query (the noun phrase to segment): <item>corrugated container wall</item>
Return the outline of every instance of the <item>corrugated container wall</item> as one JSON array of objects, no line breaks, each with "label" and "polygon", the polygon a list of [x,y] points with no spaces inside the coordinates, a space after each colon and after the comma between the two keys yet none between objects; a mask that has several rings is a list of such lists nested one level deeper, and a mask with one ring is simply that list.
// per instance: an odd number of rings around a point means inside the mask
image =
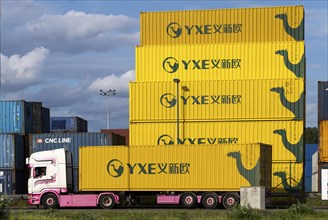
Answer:
[{"label": "corrugated container wall", "polygon": [[312,175],[313,171],[312,160],[313,156],[318,150],[318,144],[305,144],[305,164],[304,168],[305,186],[305,192],[312,192]]},{"label": "corrugated container wall", "polygon": [[33,122],[33,132],[31,133],[41,133],[42,131],[42,102],[30,102],[32,106]]},{"label": "corrugated container wall", "polygon": [[27,194],[27,183],[26,172],[24,171],[13,170],[3,169],[0,168],[0,195],[4,195],[23,194]]},{"label": "corrugated container wall", "polygon": [[25,160],[24,149],[25,151],[24,142],[24,137],[23,135],[13,134],[0,134],[0,169],[6,168],[10,169],[19,170],[23,170],[25,167]]},{"label": "corrugated container wall", "polygon": [[50,120],[50,126],[51,132],[88,132],[88,125],[87,121],[79,117],[51,117]]},{"label": "corrugated container wall", "polygon": [[[248,120],[304,120],[304,79],[279,79],[275,80],[240,80],[218,81],[182,81],[177,88],[177,84],[173,82],[130,82],[130,122],[147,121],[172,122],[176,121],[177,115],[177,106],[179,103],[179,119],[187,121],[236,121],[245,119]],[[177,89],[179,90],[179,98],[177,101]]]},{"label": "corrugated container wall", "polygon": [[303,190],[303,180],[304,176],[303,169],[303,164],[302,162],[298,162],[286,161],[281,160],[279,161],[273,161],[272,166],[272,186],[271,191],[274,192],[287,192],[291,193],[300,192]]},{"label": "corrugated container wall", "polygon": [[153,12],[142,12],[140,18],[140,31],[141,45],[161,45],[184,44],[205,44],[239,42],[261,42],[284,41],[304,41],[304,6],[284,6],[282,7],[248,8],[234,9],[199,10],[181,11]]},{"label": "corrugated container wall", "polygon": [[30,143],[30,154],[35,152],[55,149],[64,148],[72,153],[73,157],[73,165],[78,167],[78,154],[80,146],[90,146],[94,145],[103,146],[115,145],[117,143],[113,143],[113,139],[108,134],[102,133],[50,133],[46,134],[44,133],[42,134],[33,134],[29,135]]},{"label": "corrugated container wall", "polygon": [[196,145],[213,144],[241,144],[258,142],[267,143],[273,146],[272,152],[273,160],[290,160],[303,162],[304,136],[304,121],[240,121],[236,122],[179,122],[179,138],[177,138],[177,123],[163,123],[159,122],[153,123],[149,122],[145,123],[130,123],[130,146],[143,145],[157,145],[190,144]]},{"label": "corrugated container wall", "polygon": [[118,140],[114,142],[117,144],[115,145],[129,145],[129,129],[101,129],[101,133],[110,133],[108,134],[112,133],[117,134],[117,136]]},{"label": "corrugated container wall", "polygon": [[25,134],[33,132],[33,115],[32,106],[30,103],[23,101],[0,101],[0,133],[8,133]]},{"label": "corrugated container wall", "polygon": [[323,120],[319,122],[319,134],[320,132],[319,141],[319,162],[328,162],[328,120]]},{"label": "corrugated container wall", "polygon": [[182,45],[170,46],[145,46],[136,48],[136,81],[171,81],[175,78],[179,78],[182,81],[211,80],[229,80],[252,79],[276,79],[304,77],[305,71],[305,63],[304,42],[271,42],[269,43],[225,44]]},{"label": "corrugated container wall", "polygon": [[48,108],[42,107],[41,111],[43,112],[41,112],[42,116],[41,114],[42,119],[41,121],[42,125],[41,123],[41,128],[42,132],[40,133],[50,133],[50,109]]},{"label": "corrugated container wall", "polygon": [[328,120],[328,81],[319,81],[318,84],[318,121],[324,120]]},{"label": "corrugated container wall", "polygon": [[[101,191],[109,189],[118,190],[143,191],[239,191],[240,186],[264,186],[270,189],[271,181],[271,176],[266,174],[271,172],[271,146],[259,144],[245,144],[243,145],[224,145],[220,146],[214,145],[194,146],[190,145],[170,146],[137,146],[129,147],[125,146],[103,147],[86,147],[80,148],[80,172],[79,176],[80,190],[87,191]],[[146,169],[141,169],[136,164],[146,165]]]}]

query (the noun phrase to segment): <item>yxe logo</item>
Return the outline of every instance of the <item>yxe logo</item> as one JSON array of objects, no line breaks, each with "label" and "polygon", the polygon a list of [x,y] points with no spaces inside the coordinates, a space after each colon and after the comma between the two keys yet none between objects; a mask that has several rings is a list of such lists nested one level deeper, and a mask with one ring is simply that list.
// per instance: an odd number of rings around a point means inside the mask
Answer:
[{"label": "yxe logo", "polygon": [[179,67],[179,63],[178,60],[177,60],[173,57],[167,57],[163,62],[163,68],[166,72],[171,73],[173,73],[177,71]]},{"label": "yxe logo", "polygon": [[234,137],[227,137],[229,138],[223,137],[198,137],[194,138],[189,137],[183,138],[177,138],[176,142],[170,135],[166,134],[165,134],[163,135],[162,135],[158,138],[157,143],[159,145],[171,145],[178,144],[185,145],[183,144],[192,145],[212,144],[235,144],[238,142],[238,138]]},{"label": "yxe logo", "polygon": [[165,134],[163,135],[162,135],[158,138],[157,145],[174,145],[174,139],[169,135]]},{"label": "yxe logo", "polygon": [[186,25],[183,26],[176,22],[172,22],[167,25],[166,31],[167,35],[171,37],[172,38],[178,38],[184,33],[190,36],[191,35],[203,35],[222,34],[233,34],[237,33],[242,32],[242,24],[205,24],[201,25],[197,24],[189,25],[190,26]]},{"label": "yxe logo", "polygon": [[[132,175],[135,174],[156,175],[154,174],[190,174],[189,167],[190,169],[190,163],[181,163],[173,162],[175,163],[169,162],[171,163],[128,163],[126,164],[127,172]],[[117,159],[113,159],[108,162],[107,167],[107,171],[109,175],[115,178],[121,177],[125,169],[123,163],[119,160]]]},{"label": "yxe logo", "polygon": [[169,36],[173,38],[177,38],[180,37],[181,33],[182,35],[182,29],[181,25],[175,22],[172,22],[167,26],[166,31]]},{"label": "yxe logo", "polygon": [[181,67],[185,70],[187,71],[192,70],[201,70],[220,69],[228,69],[241,68],[241,59],[237,58],[229,59],[202,59],[183,60],[182,59],[180,63],[176,58],[172,57],[168,57],[163,60],[162,66],[165,71],[169,73],[175,73],[179,68],[181,63]]},{"label": "yxe logo", "polygon": [[175,106],[177,102],[177,100],[175,96],[173,94],[169,93],[167,93],[163,94],[160,98],[160,101],[161,105],[167,108],[171,108]]},{"label": "yxe logo", "polygon": [[[203,95],[193,96],[195,95],[187,96],[179,96],[179,102],[181,98],[181,100],[183,105],[211,105],[216,104],[220,105],[233,104],[241,104],[242,102],[242,95],[238,94],[228,94],[226,95]],[[177,100],[176,96],[170,93],[164,93],[160,98],[160,102],[163,107],[167,108],[171,108],[175,106],[177,102]]]},{"label": "yxe logo", "polygon": [[111,162],[110,160],[107,166],[107,171],[109,174],[110,175],[115,178],[119,177],[123,174],[124,170],[124,168],[122,162],[116,159],[112,159]]}]

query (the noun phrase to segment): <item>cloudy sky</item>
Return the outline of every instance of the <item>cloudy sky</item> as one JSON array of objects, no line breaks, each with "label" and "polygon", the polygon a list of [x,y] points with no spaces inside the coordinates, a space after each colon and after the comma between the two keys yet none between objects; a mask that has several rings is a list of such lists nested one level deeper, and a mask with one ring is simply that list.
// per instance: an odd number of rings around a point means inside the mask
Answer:
[{"label": "cloudy sky", "polygon": [[42,101],[44,106],[50,108],[52,116],[79,116],[89,121],[89,131],[98,131],[106,126],[106,98],[99,95],[99,90],[117,89],[117,95],[110,97],[110,128],[128,128],[129,124],[128,92],[129,82],[135,80],[135,48],[139,43],[139,12],[171,10],[208,9],[225,8],[254,7],[284,5],[305,5],[305,33],[307,77],[306,81],[307,99],[307,112],[306,127],[312,127],[317,126],[317,81],[327,81],[328,77],[327,62],[328,64],[327,52],[328,48],[327,13],[328,6],[326,1],[214,1],[166,1],[162,0],[146,1],[75,0],[33,0],[1,0],[1,77],[0,100],[15,100]]}]

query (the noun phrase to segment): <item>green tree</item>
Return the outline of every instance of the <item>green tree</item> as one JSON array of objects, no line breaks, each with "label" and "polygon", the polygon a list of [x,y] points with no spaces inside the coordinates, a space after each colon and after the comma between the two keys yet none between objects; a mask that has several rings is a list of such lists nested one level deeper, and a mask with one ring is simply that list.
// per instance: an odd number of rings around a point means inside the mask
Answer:
[{"label": "green tree", "polygon": [[305,144],[318,144],[319,136],[319,132],[318,128],[314,127],[307,127],[305,131]]}]

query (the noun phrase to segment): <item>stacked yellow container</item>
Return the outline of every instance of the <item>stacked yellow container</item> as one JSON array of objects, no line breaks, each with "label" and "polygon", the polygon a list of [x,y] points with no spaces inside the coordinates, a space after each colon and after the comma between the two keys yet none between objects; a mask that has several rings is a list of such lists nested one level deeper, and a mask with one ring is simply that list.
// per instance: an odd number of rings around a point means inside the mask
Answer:
[{"label": "stacked yellow container", "polygon": [[136,48],[136,82],[130,82],[130,145],[213,144],[255,143],[260,142],[272,145],[273,167],[273,190],[297,191],[302,189],[304,144],[303,138],[305,115],[305,57],[304,34],[304,6],[279,7],[182,11],[141,13],[141,46]]}]

